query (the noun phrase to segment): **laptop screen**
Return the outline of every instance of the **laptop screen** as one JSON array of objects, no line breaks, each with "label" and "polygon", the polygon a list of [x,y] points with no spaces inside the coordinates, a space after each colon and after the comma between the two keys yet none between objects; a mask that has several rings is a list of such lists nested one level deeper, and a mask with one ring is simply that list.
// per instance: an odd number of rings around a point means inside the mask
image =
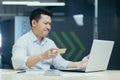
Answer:
[{"label": "laptop screen", "polygon": [[114,43],[114,41],[102,40],[93,40],[93,42],[90,53],[89,58],[89,60],[86,68],[86,72],[93,71],[106,70],[109,62],[113,47]]}]

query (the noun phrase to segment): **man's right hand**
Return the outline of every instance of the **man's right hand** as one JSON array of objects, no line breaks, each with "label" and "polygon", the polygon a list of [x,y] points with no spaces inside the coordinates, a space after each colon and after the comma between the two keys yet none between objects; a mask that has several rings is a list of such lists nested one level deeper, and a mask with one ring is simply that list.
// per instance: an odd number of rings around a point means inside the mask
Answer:
[{"label": "man's right hand", "polygon": [[57,56],[57,52],[58,48],[52,48],[48,50],[41,54],[41,57],[43,60],[48,59],[55,58]]}]

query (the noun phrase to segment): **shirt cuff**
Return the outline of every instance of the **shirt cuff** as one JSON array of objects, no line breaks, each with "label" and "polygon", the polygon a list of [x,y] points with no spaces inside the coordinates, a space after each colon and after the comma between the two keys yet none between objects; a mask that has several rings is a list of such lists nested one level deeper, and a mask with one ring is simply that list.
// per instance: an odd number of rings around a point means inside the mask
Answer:
[{"label": "shirt cuff", "polygon": [[24,65],[22,66],[26,69],[28,69],[27,64],[26,66],[27,60],[29,56],[28,56],[26,57],[25,57],[24,61]]}]

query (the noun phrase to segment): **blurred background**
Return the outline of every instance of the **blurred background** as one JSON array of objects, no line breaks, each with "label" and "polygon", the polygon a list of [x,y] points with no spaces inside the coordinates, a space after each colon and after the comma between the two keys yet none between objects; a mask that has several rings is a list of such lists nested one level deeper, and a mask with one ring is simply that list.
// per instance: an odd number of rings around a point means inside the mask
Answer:
[{"label": "blurred background", "polygon": [[0,0],[0,67],[3,68],[12,68],[11,62],[11,58],[12,54],[11,53],[12,47],[15,41],[22,35],[30,30],[29,17],[31,11],[39,7],[49,9],[53,14],[53,18],[52,29],[49,35],[47,36],[52,39],[53,39],[59,48],[63,48],[66,47],[67,49],[67,53],[62,55],[65,59],[74,61],[78,61],[82,59],[85,55],[89,54],[91,47],[93,39],[111,40],[115,41],[115,43],[110,60],[108,67],[108,69],[120,69],[120,61],[119,63],[120,55],[120,34],[119,36],[120,30],[120,2],[119,0]]}]

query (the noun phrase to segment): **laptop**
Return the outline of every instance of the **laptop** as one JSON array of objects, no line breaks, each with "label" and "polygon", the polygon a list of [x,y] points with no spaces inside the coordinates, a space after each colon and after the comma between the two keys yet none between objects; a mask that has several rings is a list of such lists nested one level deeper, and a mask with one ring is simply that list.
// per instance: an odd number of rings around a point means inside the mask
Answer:
[{"label": "laptop", "polygon": [[100,71],[107,70],[108,65],[112,51],[114,43],[114,41],[102,40],[93,40],[92,46],[90,51],[89,58],[87,65],[85,70],[81,70],[80,68],[60,68],[59,70],[63,71],[76,72],[89,72]]}]

